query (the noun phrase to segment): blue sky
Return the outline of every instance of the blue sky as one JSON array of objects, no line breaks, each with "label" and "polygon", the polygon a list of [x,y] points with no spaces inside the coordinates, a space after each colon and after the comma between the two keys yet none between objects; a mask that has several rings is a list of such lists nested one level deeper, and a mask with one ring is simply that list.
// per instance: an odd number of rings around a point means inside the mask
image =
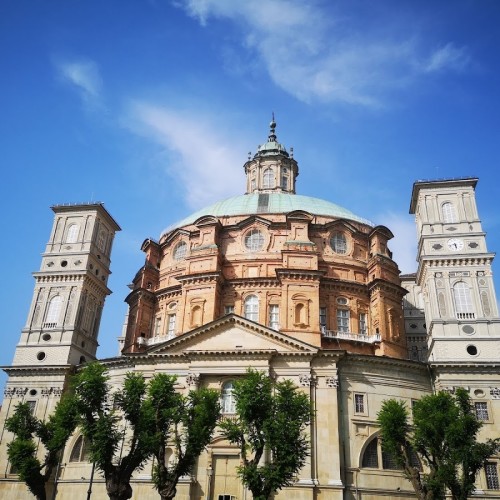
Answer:
[{"label": "blue sky", "polygon": [[208,203],[244,192],[243,162],[267,136],[271,112],[276,113],[278,139],[293,150],[300,167],[297,193],[327,199],[379,224],[388,225],[396,235],[391,247],[403,273],[415,271],[415,228],[407,209],[414,180],[478,175],[477,200],[490,251],[500,249],[499,179],[500,85],[500,2],[493,0],[352,1],[314,0],[104,0],[0,0],[0,154],[3,176],[1,185],[3,289],[1,365],[9,365],[29,308],[34,282],[30,272],[37,271],[52,223],[51,204],[101,200],[124,230],[116,237],[112,259],[111,290],[101,323],[99,357],[114,356],[125,312],[127,285],[144,261],[140,246],[146,237],[157,238],[164,228]]}]

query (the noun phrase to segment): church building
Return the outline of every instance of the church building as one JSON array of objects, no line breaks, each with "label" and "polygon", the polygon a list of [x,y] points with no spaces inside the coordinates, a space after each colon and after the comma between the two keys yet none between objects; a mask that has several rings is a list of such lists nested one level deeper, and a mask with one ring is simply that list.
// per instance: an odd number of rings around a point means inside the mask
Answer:
[{"label": "church building", "polygon": [[[317,500],[413,498],[411,484],[381,447],[376,419],[384,399],[402,399],[410,409],[413,401],[435,391],[467,388],[479,419],[484,422],[480,438],[498,437],[500,425],[500,320],[491,269],[494,254],[488,251],[475,200],[476,177],[414,182],[409,211],[415,215],[418,237],[418,266],[415,273],[402,275],[390,252],[391,231],[329,201],[298,194],[299,164],[278,140],[273,119],[267,140],[243,166],[246,176],[245,194],[211,204],[166,228],[157,240],[146,239],[141,246],[146,261],[133,278],[118,357],[99,360],[107,367],[112,388],[120,388],[127,372],[142,372],[148,378],[158,371],[176,375],[182,393],[201,386],[220,391],[223,418],[234,416],[233,382],[251,367],[280,380],[289,379],[310,397],[314,412],[307,430],[311,452],[295,483],[279,492],[276,499]],[[35,282],[31,306],[10,367],[0,418],[0,498],[20,500],[31,497],[8,462],[7,445],[12,438],[4,424],[19,401],[28,402],[39,419],[48,416],[66,389],[72,372],[96,357],[100,317],[107,296],[113,238],[120,227],[101,203],[53,206],[54,222]],[[240,462],[239,450],[217,432],[191,475],[181,480],[176,499],[233,500],[252,499],[235,472]],[[83,437],[77,432],[69,439],[53,482],[57,487],[57,499],[86,498],[92,469]],[[477,478],[476,498],[500,498],[498,457],[491,457]],[[146,500],[159,498],[151,484],[151,462],[132,479],[133,498]],[[107,499],[102,477],[95,473],[92,498]]]}]

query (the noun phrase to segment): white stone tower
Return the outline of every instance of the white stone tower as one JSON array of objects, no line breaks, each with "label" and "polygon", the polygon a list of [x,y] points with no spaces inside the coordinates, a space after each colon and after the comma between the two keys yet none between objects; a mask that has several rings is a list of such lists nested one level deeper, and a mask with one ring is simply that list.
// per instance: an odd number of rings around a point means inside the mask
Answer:
[{"label": "white stone tower", "polygon": [[110,292],[107,286],[108,281],[111,249],[115,232],[121,229],[101,203],[72,205],[59,205],[52,207],[55,214],[54,222],[49,241],[43,254],[40,271],[34,273],[35,287],[29,314],[14,356],[13,366],[29,365],[34,366],[72,365],[95,359],[98,344],[97,336],[101,314],[105,298]]},{"label": "white stone tower", "polygon": [[40,271],[34,273],[35,285],[31,307],[16,350],[12,366],[4,369],[8,375],[0,417],[0,466],[3,473],[12,474],[6,454],[6,445],[11,438],[5,428],[5,421],[12,413],[19,402],[27,402],[38,418],[46,419],[65,390],[73,366],[95,359],[98,344],[97,337],[101,313],[105,298],[110,292],[106,284],[110,273],[110,255],[114,234],[121,229],[101,203],[90,204],[60,205],[52,207],[55,217],[49,241],[43,254]]},{"label": "white stone tower", "polygon": [[416,218],[418,237],[418,263],[417,282],[423,294],[428,337],[428,359],[431,364],[450,361],[476,363],[498,361],[500,352],[500,325],[491,268],[494,255],[487,250],[485,237],[478,214],[475,197],[476,177],[433,181],[419,181],[414,183],[410,211]]}]

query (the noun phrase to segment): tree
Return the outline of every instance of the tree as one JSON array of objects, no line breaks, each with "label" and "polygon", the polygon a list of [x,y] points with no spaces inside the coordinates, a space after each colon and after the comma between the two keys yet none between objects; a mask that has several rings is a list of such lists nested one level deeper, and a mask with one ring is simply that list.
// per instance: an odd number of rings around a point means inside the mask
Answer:
[{"label": "tree", "polygon": [[274,493],[293,482],[298,472],[303,466],[308,455],[308,441],[304,431],[311,418],[311,407],[309,397],[297,389],[290,380],[275,382],[268,376],[263,373],[249,369],[246,376],[235,382],[233,392],[235,398],[237,419],[225,419],[220,424],[223,433],[231,443],[239,445],[243,463],[237,470],[244,484],[252,492],[254,500],[266,500]]},{"label": "tree", "polygon": [[[151,431],[154,421],[151,405],[145,404],[146,384],[142,374],[126,373],[123,389],[114,396],[114,410],[109,403],[109,390],[106,367],[96,362],[86,365],[80,373],[75,376],[74,388],[82,433],[89,444],[90,458],[104,475],[107,494],[111,500],[126,500],[132,497],[132,489],[130,485],[131,477],[135,470],[140,470],[150,456],[155,437]],[[122,415],[130,436],[127,455],[116,457],[120,443],[125,439],[125,430],[120,431],[119,424]]]},{"label": "tree", "polygon": [[[24,481],[32,494],[39,500],[45,500],[47,496],[47,484],[51,478],[53,470],[66,443],[76,427],[76,414],[73,396],[65,395],[57,404],[54,413],[49,416],[48,420],[44,422],[35,417],[27,403],[22,403],[17,406],[12,416],[6,420],[6,429],[14,434],[14,438],[7,446],[9,459],[14,469],[18,472],[20,480]],[[41,462],[37,457],[37,445],[34,438],[39,439],[45,449],[45,455]]]},{"label": "tree", "polygon": [[[385,400],[377,417],[381,428],[382,446],[402,467],[407,478],[411,481],[418,498],[438,500],[445,498],[446,488],[450,491],[453,500],[466,500],[473,492],[476,475],[483,466],[486,459],[496,453],[500,447],[500,439],[488,440],[482,444],[476,440],[483,423],[477,419],[467,391],[459,387],[454,395],[444,392],[426,396],[415,402],[413,409],[413,426],[409,424],[408,411],[403,401]],[[420,474],[418,469],[412,465],[411,455],[416,452],[425,465],[427,470],[424,474]]]},{"label": "tree", "polygon": [[[154,411],[154,429],[156,436],[154,454],[156,461],[153,470],[153,482],[160,495],[162,500],[170,500],[176,496],[176,488],[179,478],[191,472],[199,455],[211,439],[220,414],[219,395],[217,391],[206,389],[190,391],[188,395],[184,396],[176,392],[175,387],[176,377],[161,373],[155,375],[150,381],[148,389],[148,402]],[[167,463],[167,447],[171,442],[175,451],[175,459],[171,464]]]}]

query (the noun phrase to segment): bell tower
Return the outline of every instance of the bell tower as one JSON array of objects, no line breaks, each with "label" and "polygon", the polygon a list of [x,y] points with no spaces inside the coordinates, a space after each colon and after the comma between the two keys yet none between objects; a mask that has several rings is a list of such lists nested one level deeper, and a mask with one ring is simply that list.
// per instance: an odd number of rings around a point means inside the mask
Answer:
[{"label": "bell tower", "polygon": [[410,213],[415,215],[418,237],[418,260],[419,264],[416,281],[423,295],[428,344],[428,359],[429,363],[489,363],[498,361],[498,342],[500,338],[500,324],[491,267],[494,255],[487,250],[485,235],[478,214],[475,197],[476,177],[430,181],[416,181],[413,186]]},{"label": "bell tower", "polygon": [[20,341],[17,346],[12,367],[27,366],[36,367],[62,365],[74,365],[95,359],[98,344],[97,337],[102,310],[106,296],[112,292],[106,287],[110,272],[110,254],[115,233],[121,229],[101,203],[58,205],[51,207],[55,214],[53,226],[50,237],[43,254],[40,270],[34,273],[35,283],[33,297],[26,324],[22,331]]}]

